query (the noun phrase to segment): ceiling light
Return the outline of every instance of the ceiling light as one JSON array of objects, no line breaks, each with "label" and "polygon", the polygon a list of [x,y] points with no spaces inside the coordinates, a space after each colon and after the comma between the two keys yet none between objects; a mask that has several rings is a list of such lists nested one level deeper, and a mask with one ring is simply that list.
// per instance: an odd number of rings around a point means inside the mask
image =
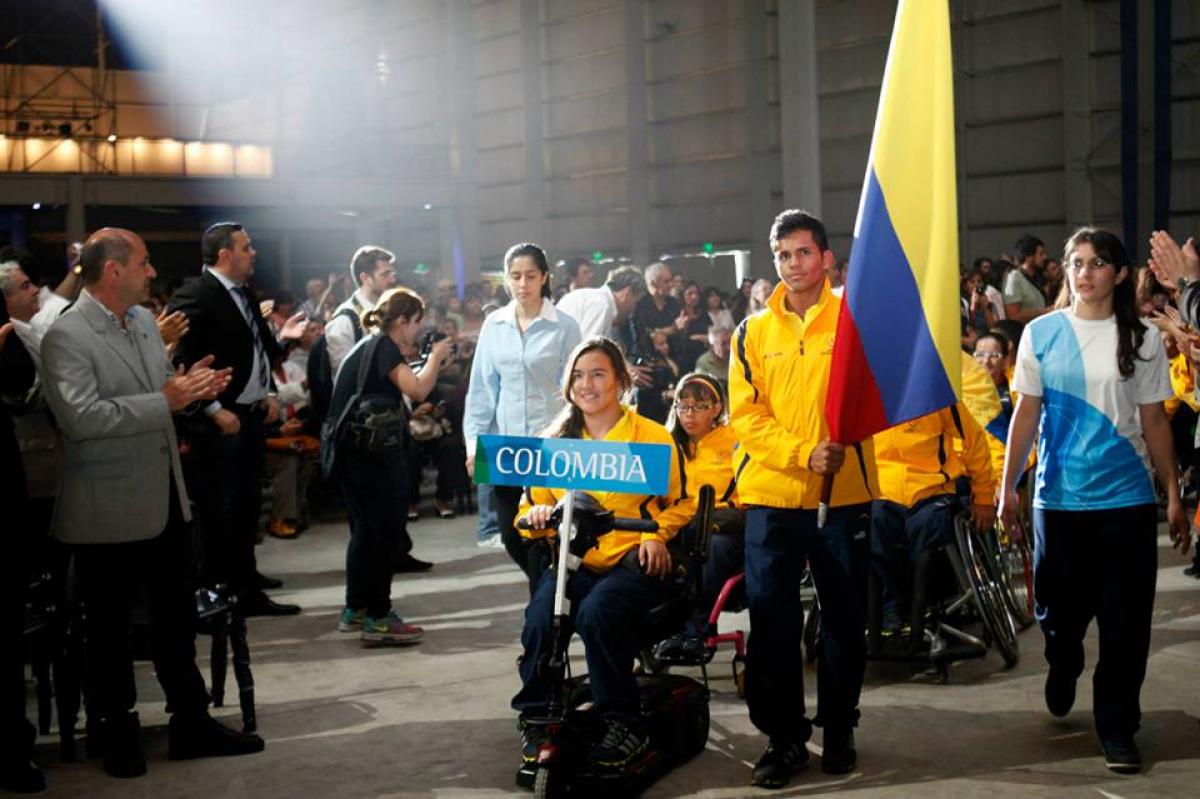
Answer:
[{"label": "ceiling light", "polygon": [[110,143],[116,143],[118,139],[117,134],[109,134],[107,137],[107,141]]}]

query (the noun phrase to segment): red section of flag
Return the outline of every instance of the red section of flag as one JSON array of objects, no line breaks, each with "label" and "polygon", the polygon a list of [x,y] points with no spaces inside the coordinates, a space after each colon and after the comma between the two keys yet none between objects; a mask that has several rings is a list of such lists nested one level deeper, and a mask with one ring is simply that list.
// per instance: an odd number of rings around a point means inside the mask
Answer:
[{"label": "red section of flag", "polygon": [[863,345],[847,303],[842,301],[831,360],[830,378],[825,408],[825,413],[832,441],[843,444],[857,443],[891,426],[888,421],[879,389],[870,370]]}]

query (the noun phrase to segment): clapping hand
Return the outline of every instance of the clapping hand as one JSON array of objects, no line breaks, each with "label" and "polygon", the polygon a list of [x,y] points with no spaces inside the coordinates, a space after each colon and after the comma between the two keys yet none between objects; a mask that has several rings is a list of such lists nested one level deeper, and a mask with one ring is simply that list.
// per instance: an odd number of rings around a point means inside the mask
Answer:
[{"label": "clapping hand", "polygon": [[288,318],[280,330],[279,337],[282,341],[299,340],[303,335],[308,321],[305,313],[301,311]]},{"label": "clapping hand", "polygon": [[156,322],[161,338],[166,346],[173,345],[186,335],[189,329],[189,321],[185,313],[181,311],[169,313],[165,310],[156,317]]},{"label": "clapping hand", "polygon": [[1150,238],[1151,251],[1150,268],[1160,283],[1169,288],[1176,289],[1179,278],[1184,277],[1194,280],[1200,278],[1200,255],[1197,251],[1195,238],[1189,238],[1182,247],[1166,231],[1155,231]]},{"label": "clapping hand", "polygon": [[166,398],[170,412],[175,412],[183,409],[195,402],[214,399],[228,386],[232,370],[228,369],[216,370],[212,369],[213,356],[209,355],[197,361],[185,372],[181,364],[164,385],[162,391]]}]

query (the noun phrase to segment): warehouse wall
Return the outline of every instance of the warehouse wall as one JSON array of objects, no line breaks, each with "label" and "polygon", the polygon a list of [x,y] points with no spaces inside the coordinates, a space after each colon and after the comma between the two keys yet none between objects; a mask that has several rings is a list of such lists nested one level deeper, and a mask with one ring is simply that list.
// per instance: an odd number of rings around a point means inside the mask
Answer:
[{"label": "warehouse wall", "polygon": [[[848,251],[895,9],[893,0],[303,0],[272,0],[247,11],[255,35],[202,38],[202,46],[183,44],[198,25],[224,23],[220,14],[175,17],[163,24],[167,71],[119,75],[117,116],[121,134],[271,143],[278,178],[386,179],[407,190],[405,200],[379,206],[345,204],[303,217],[304,243],[290,248],[292,260],[313,268],[345,260],[331,245],[351,235],[395,246],[406,263],[438,264],[447,275],[458,251],[468,274],[497,267],[508,245],[528,238],[544,243],[554,259],[594,253],[643,263],[666,253],[697,253],[703,241],[721,250],[749,249],[752,273],[771,273],[765,237],[773,213],[803,200],[826,219],[839,255]],[[958,136],[960,247],[963,260],[1002,252],[1023,232],[1038,234],[1055,250],[1072,227],[1089,220],[1121,229],[1119,3],[1115,0],[952,0]],[[1192,0],[1173,0],[1172,229],[1193,232],[1200,224],[1200,8]],[[1146,78],[1141,81],[1142,228],[1148,231],[1152,118]],[[1141,4],[1141,72],[1148,73],[1151,36],[1147,2]],[[283,213],[272,223],[284,232],[288,219]],[[420,201],[424,186],[437,202]],[[322,228],[344,232],[322,239]],[[216,76],[196,70],[216,64]]]}]

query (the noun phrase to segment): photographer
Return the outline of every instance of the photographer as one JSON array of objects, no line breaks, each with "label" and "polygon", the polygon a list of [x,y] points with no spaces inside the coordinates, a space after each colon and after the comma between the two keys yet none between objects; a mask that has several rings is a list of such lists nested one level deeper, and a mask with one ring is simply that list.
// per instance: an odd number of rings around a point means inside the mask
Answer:
[{"label": "photographer", "polygon": [[[505,255],[505,285],[514,300],[487,317],[481,330],[471,372],[463,426],[467,455],[467,471],[473,474],[477,435],[484,434],[524,436],[539,434],[555,417],[565,403],[558,385],[570,353],[581,339],[579,326],[573,318],[557,310],[549,300],[549,267],[544,251],[533,243],[523,243],[512,246]],[[496,486],[494,494],[502,541],[510,557],[529,576],[531,593],[542,570],[538,551],[534,562],[513,525],[521,496],[520,488]]]},{"label": "photographer", "polygon": [[347,356],[337,376],[322,442],[323,454],[333,453],[332,471],[341,487],[350,521],[350,538],[347,551],[346,602],[338,629],[343,632],[360,632],[364,644],[412,643],[422,636],[420,628],[405,623],[391,607],[390,592],[396,537],[401,537],[400,548],[412,559],[406,528],[409,482],[409,434],[405,398],[420,404],[434,387],[442,363],[449,355],[449,341],[434,343],[424,366],[414,373],[400,350],[415,341],[424,311],[424,301],[408,288],[386,290],[376,307],[362,316],[362,326],[369,332]]}]

